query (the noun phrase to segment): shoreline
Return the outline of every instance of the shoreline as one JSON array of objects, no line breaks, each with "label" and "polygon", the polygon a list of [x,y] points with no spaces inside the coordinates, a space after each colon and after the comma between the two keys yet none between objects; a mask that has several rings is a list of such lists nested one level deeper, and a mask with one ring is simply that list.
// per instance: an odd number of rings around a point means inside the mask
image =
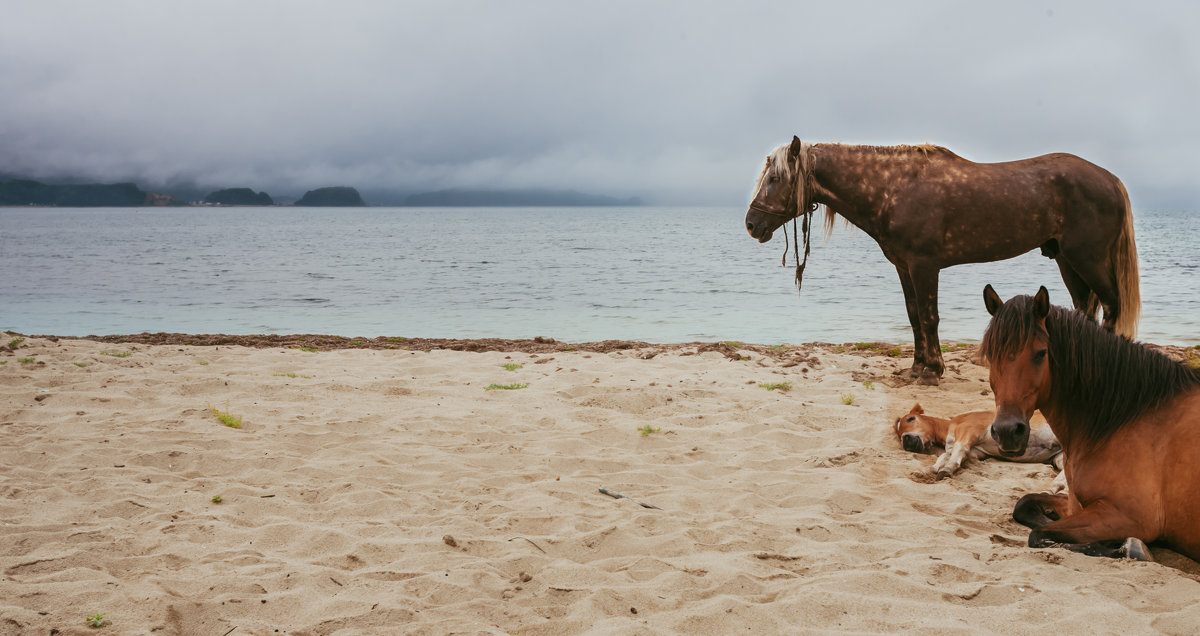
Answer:
[{"label": "shoreline", "polygon": [[[351,346],[353,339],[307,336],[321,351],[291,349],[282,336],[133,335],[90,339],[8,335],[23,339],[0,357],[0,623],[15,634],[91,633],[83,618],[102,612],[114,633],[447,633],[785,633],[805,630],[879,632],[980,630],[1084,634],[1099,622],[1120,633],[1185,633],[1200,622],[1200,564],[1153,546],[1158,563],[1117,561],[1024,546],[1028,531],[1010,518],[1017,497],[1048,487],[1055,474],[1049,465],[972,461],[954,478],[934,481],[925,471],[936,458],[902,451],[891,424],[918,400],[930,414],[945,416],[991,406],[986,369],[973,362],[973,345],[946,352],[947,372],[938,388],[910,385],[898,376],[912,360],[873,346],[806,344],[785,349],[737,343],[568,343],[538,340],[422,340]],[[223,425],[217,413],[241,418],[239,429]]]}]

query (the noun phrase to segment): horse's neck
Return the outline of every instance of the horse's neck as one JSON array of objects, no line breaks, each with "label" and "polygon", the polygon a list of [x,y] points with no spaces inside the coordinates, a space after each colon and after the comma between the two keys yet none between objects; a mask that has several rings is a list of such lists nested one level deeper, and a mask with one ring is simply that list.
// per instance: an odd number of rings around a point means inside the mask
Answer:
[{"label": "horse's neck", "polygon": [[879,149],[867,146],[846,146],[835,144],[818,144],[813,147],[813,200],[824,205],[856,226],[875,237],[883,217],[892,207],[891,194],[919,177],[921,171],[929,165],[930,159],[925,152],[915,148],[910,150]]}]

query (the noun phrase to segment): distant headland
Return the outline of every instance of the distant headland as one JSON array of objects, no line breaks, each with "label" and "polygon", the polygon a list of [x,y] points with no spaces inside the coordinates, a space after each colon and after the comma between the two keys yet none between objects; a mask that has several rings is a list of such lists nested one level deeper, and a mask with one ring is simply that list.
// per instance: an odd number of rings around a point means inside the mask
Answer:
[{"label": "distant headland", "polygon": [[[200,206],[272,206],[289,205],[303,207],[360,207],[369,205],[356,188],[347,186],[323,187],[309,190],[297,200],[292,197],[274,197],[246,186],[218,189],[207,193],[192,186],[174,190],[170,193],[146,191],[133,182],[106,184],[49,184],[25,178],[11,178],[5,182],[0,175],[0,206],[91,207]],[[644,205],[637,197],[623,198],[578,192],[573,190],[526,189],[461,189],[455,188],[406,195],[385,191],[372,191],[371,197],[380,201],[376,205],[400,205],[410,207],[602,207]]]},{"label": "distant headland", "polygon": [[355,188],[343,186],[335,186],[310,190],[299,200],[292,205],[299,206],[324,207],[359,207],[367,205]]}]

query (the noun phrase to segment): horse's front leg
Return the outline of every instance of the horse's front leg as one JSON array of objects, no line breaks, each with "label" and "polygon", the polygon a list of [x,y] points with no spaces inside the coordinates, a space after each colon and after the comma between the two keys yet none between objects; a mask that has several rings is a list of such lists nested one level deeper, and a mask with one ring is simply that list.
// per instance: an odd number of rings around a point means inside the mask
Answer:
[{"label": "horse's front leg", "polygon": [[1080,511],[1034,529],[1029,536],[1029,546],[1034,548],[1060,547],[1089,555],[1152,561],[1152,556],[1144,541],[1155,539],[1144,527],[1104,500],[1100,500],[1085,507]]},{"label": "horse's front leg", "polygon": [[905,300],[906,309],[914,339],[914,360],[909,372],[909,377],[915,379],[921,377],[927,371],[924,359],[924,334],[920,326],[917,303],[912,280],[906,265],[896,265]]},{"label": "horse's front leg", "polygon": [[924,363],[925,367],[918,380],[919,384],[937,385],[939,379],[945,371],[938,335],[939,318],[938,307],[938,283],[939,269],[935,266],[925,264],[909,265],[909,275],[911,280],[919,330],[921,335],[916,340],[917,353],[916,358]]}]

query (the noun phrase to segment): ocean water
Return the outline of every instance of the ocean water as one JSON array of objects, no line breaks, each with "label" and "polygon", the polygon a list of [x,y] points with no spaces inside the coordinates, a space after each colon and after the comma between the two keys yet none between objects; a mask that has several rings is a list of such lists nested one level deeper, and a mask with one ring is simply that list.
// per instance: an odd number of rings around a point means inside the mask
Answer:
[{"label": "ocean water", "polygon": [[[354,336],[554,338],[569,341],[631,339],[659,342],[731,340],[764,343],[881,341],[912,342],[896,272],[868,235],[839,223],[828,245],[815,235],[802,293],[795,291],[791,266],[779,266],[784,247],[782,232],[766,245],[750,239],[743,228],[744,207],[516,208],[269,208],[0,208],[0,329],[36,334],[91,335],[165,331],[193,333],[319,333]],[[1142,280],[1143,310],[1138,339],[1161,344],[1200,344],[1200,213],[1139,211],[1135,213]],[[958,266],[940,273],[941,340],[977,342],[988,320],[980,290],[990,282],[1004,298],[1046,285],[1055,304],[1071,304],[1054,264],[1035,251],[1007,262]]]}]

